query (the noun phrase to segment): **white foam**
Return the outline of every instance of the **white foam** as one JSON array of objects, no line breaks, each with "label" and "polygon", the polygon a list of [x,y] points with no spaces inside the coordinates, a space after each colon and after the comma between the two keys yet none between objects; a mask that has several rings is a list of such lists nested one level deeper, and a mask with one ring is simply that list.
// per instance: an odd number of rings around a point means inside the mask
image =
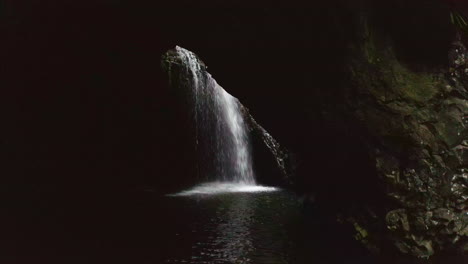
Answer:
[{"label": "white foam", "polygon": [[209,182],[211,183],[206,183],[198,185],[188,190],[183,191],[175,194],[171,194],[167,196],[182,196],[205,195],[212,195],[228,193],[246,193],[267,192],[271,192],[280,190],[274,187],[261,186],[257,185],[253,185],[244,183],[222,182]]}]

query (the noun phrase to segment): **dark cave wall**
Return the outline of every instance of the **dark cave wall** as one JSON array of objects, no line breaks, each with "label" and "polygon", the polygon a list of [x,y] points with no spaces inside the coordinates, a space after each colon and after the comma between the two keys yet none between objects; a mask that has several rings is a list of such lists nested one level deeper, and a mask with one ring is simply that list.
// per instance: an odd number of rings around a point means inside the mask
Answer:
[{"label": "dark cave wall", "polygon": [[[440,128],[428,126],[427,131],[420,123],[439,105],[441,110],[434,115],[436,119],[452,120],[450,111],[446,119],[438,115],[451,108],[462,109],[459,98],[448,104],[442,104],[465,85],[461,79],[437,101],[424,88],[434,88],[432,77],[439,83],[450,82],[445,73],[452,68],[448,57],[455,34],[448,17],[449,8],[439,1],[321,1],[308,6],[295,2],[281,8],[266,1],[232,4],[184,1],[163,5],[154,1],[103,1],[44,3],[8,2],[2,14],[3,47],[0,52],[7,68],[2,69],[0,105],[3,125],[1,147],[3,172],[11,176],[2,178],[8,198],[34,200],[48,190],[61,190],[63,200],[78,203],[82,192],[100,193],[92,196],[99,201],[120,197],[123,190],[142,188],[165,194],[191,184],[194,169],[185,165],[194,158],[188,147],[192,141],[178,97],[169,90],[166,77],[159,68],[160,55],[177,45],[188,48],[203,58],[213,76],[229,92],[239,98],[255,117],[278,141],[295,155],[297,170],[292,186],[299,194],[314,195],[316,203],[332,218],[338,213],[370,244],[387,234],[386,214],[391,211],[393,234],[404,250],[423,257],[451,243],[448,239],[454,238],[453,229],[436,241],[438,230],[459,223],[460,209],[453,209],[454,201],[446,196],[440,196],[437,175],[424,172],[427,179],[434,178],[437,188],[425,198],[392,183],[393,177],[385,177],[387,170],[401,172],[401,177],[415,178],[410,169],[426,168],[420,158],[436,159],[429,150],[440,144],[453,155],[450,162],[440,157],[445,167],[457,166],[460,154],[442,142],[459,142],[459,137],[446,128],[447,139],[436,136]],[[426,212],[443,219],[443,225],[427,225],[434,232],[407,239],[422,218],[424,227]],[[415,201],[415,214],[408,214],[407,203],[386,196],[394,189],[412,196],[408,201]],[[437,208],[424,209],[420,206],[433,196],[437,199]],[[459,190],[465,190],[463,177],[455,182]],[[378,97],[398,98],[390,105]],[[418,145],[422,136],[427,143],[436,140],[435,144]],[[417,109],[420,115],[404,113]],[[95,202],[89,199],[84,202],[90,205]],[[399,100],[408,95],[411,100]],[[443,199],[449,205],[439,205]],[[460,123],[455,117],[453,126]],[[404,93],[414,87],[411,94]]]},{"label": "dark cave wall", "polygon": [[[334,138],[321,123],[318,104],[311,99],[322,96],[318,91],[330,94],[335,93],[334,84],[338,71],[339,59],[344,53],[342,46],[343,35],[329,29],[341,23],[336,18],[338,14],[350,12],[339,7],[338,3],[319,3],[309,8],[288,7],[284,9],[275,7],[265,1],[252,4],[247,8],[240,3],[229,7],[223,4],[181,2],[163,5],[150,1],[98,1],[91,5],[85,1],[81,3],[56,3],[48,0],[48,4],[7,2],[2,18],[5,41],[1,53],[7,66],[2,73],[2,82],[7,89],[2,90],[2,118],[6,123],[2,132],[5,170],[17,176],[9,179],[16,184],[37,184],[78,189],[114,184],[120,187],[150,185],[162,190],[166,184],[173,185],[165,175],[175,174],[180,179],[188,176],[190,169],[178,165],[178,161],[189,159],[190,155],[185,146],[187,136],[181,112],[176,106],[178,101],[168,88],[165,75],[159,70],[160,55],[176,45],[184,46],[200,55],[210,67],[209,71],[229,91],[243,102],[262,125],[284,145],[300,153],[331,163],[321,155],[334,155],[327,143]],[[319,132],[326,140],[314,140]],[[323,151],[310,151],[309,144]],[[337,122],[331,120],[327,126],[333,127]]]},{"label": "dark cave wall", "polygon": [[[465,63],[466,50],[461,40],[457,42],[455,29],[447,19],[449,9],[437,2],[427,1],[421,10],[422,3],[411,3],[397,2],[392,5],[371,6],[367,14],[363,13],[360,24],[361,39],[352,49],[354,55],[349,64],[352,85],[345,91],[349,115],[367,131],[363,139],[374,162],[379,181],[385,185],[385,193],[392,203],[387,205],[385,219],[386,231],[400,251],[420,257],[426,257],[443,250],[466,247],[467,223],[464,191],[467,187],[464,172],[466,168],[466,158],[463,150],[466,131],[463,118],[466,114]],[[389,12],[401,14],[397,21],[384,16]]]},{"label": "dark cave wall", "polygon": [[[333,88],[327,90],[317,89],[311,102],[315,102],[314,115],[309,116],[309,121],[320,128],[310,132],[309,147],[319,138],[326,142],[322,149],[314,148],[323,155],[301,153],[299,157],[312,162],[298,168],[297,183],[299,190],[315,193],[317,203],[333,207],[327,211],[331,215],[340,215],[339,220],[353,225],[357,236],[367,247],[374,250],[387,248],[390,240],[402,252],[419,257],[427,257],[442,251],[461,250],[466,247],[466,186],[465,127],[463,118],[466,114],[465,63],[466,50],[463,44],[464,35],[456,42],[456,28],[450,24],[448,7],[437,1],[394,1],[390,2],[363,2],[359,5],[348,6],[354,15],[340,18],[347,22],[345,27],[354,34],[341,36],[346,40],[341,47],[348,52],[334,61],[338,66],[334,73],[339,81],[330,83]],[[332,32],[340,32],[337,26]]]}]

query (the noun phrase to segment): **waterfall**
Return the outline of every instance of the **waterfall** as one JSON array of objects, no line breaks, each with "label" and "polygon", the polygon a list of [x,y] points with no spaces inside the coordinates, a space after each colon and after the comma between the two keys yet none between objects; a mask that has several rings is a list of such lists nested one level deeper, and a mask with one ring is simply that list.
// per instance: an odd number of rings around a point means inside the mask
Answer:
[{"label": "waterfall", "polygon": [[191,93],[191,99],[193,106],[193,116],[195,123],[195,127],[197,152],[200,156],[199,161],[202,174],[206,174],[207,180],[211,180],[249,185],[255,185],[255,179],[252,164],[252,154],[247,124],[245,118],[242,107],[239,101],[224,90],[209,73],[204,70],[207,67],[199,60],[195,54],[183,48],[177,46],[175,50],[179,59],[183,65],[182,69],[186,71],[185,73],[188,77],[186,85],[189,89]]}]

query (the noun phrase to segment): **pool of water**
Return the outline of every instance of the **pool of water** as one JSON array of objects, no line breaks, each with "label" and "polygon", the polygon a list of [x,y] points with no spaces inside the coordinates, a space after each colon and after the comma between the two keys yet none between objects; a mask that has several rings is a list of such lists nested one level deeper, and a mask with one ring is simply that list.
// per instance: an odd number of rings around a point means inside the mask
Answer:
[{"label": "pool of water", "polygon": [[[374,256],[359,242],[353,238],[353,230],[345,225],[338,225],[329,218],[325,219],[319,215],[321,211],[312,205],[305,206],[296,195],[288,191],[269,187],[219,183],[209,183],[199,185],[185,191],[164,197],[165,203],[171,205],[173,216],[166,215],[169,223],[166,230],[166,246],[160,263],[220,264],[224,263],[261,264],[312,264],[345,263],[373,264],[375,263],[398,264],[429,263],[425,260],[420,260],[393,254],[382,256]],[[447,256],[432,259],[430,263],[464,263],[462,258]]]},{"label": "pool of water", "polygon": [[[295,247],[294,242],[296,234],[287,231],[294,229],[299,218],[300,206],[296,198],[286,192],[275,189],[261,188],[238,188],[226,189],[224,185],[207,192],[190,191],[181,193],[185,196],[167,198],[173,200],[187,216],[191,221],[174,228],[172,238],[168,240],[173,243],[165,258],[165,263],[291,263],[295,258],[292,253]],[[203,186],[205,191],[208,186]]]},{"label": "pool of water", "polygon": [[[415,263],[428,263],[394,256],[374,257],[343,228],[322,216],[319,209],[310,205],[304,206],[298,197],[289,191],[264,187],[235,186],[216,183],[211,183],[198,186],[169,196],[149,189],[113,192],[101,188],[85,192],[79,190],[41,191],[27,190],[4,197],[15,201],[15,206],[5,207],[2,216],[0,258],[0,263],[65,263],[69,264],[100,263],[160,264],[165,263],[198,263],[293,264],[320,264],[357,263],[362,264],[387,263],[392,264]],[[451,264],[466,263],[462,260],[443,257],[429,263]]]}]

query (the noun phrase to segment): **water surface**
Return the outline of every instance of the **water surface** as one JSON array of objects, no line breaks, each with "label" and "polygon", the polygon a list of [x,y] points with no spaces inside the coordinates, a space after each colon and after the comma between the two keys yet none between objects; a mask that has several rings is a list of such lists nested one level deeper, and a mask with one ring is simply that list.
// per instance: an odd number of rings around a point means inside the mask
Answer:
[{"label": "water surface", "polygon": [[[185,192],[179,193],[180,197],[169,197],[188,214],[191,221],[186,225],[177,227],[173,234],[174,251],[168,253],[164,263],[294,263],[293,250],[296,246],[294,242],[296,233],[292,232],[299,219],[300,205],[296,198],[288,193],[271,187],[251,186],[235,186],[228,193],[227,189],[233,185],[217,185],[216,188],[210,189],[213,185],[205,185]],[[190,210],[196,207],[196,211]]]}]

